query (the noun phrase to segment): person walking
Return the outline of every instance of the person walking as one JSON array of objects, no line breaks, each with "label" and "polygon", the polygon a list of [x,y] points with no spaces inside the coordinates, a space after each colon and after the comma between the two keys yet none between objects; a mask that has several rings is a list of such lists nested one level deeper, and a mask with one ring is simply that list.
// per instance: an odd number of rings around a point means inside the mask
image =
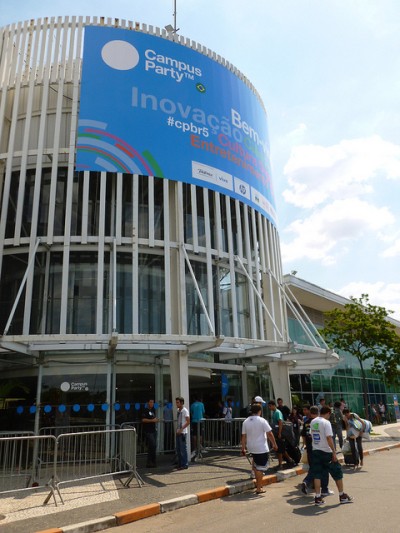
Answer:
[{"label": "person walking", "polygon": [[[313,489],[314,479],[311,469],[312,461],[312,447],[311,424],[312,420],[318,416],[318,407],[306,405],[303,408],[303,412],[305,416],[301,433],[303,445],[306,449],[307,456],[309,467],[309,469],[301,485],[301,491],[306,494]],[[335,493],[328,488],[329,480],[329,472],[324,472],[321,478],[321,495],[324,497]]]},{"label": "person walking", "polygon": [[382,424],[387,424],[386,411],[386,407],[382,400],[380,402],[379,400],[378,407],[379,413]]},{"label": "person walking", "polygon": [[184,405],[184,397],[176,397],[176,406],[178,410],[177,415],[176,445],[177,459],[177,470],[182,470],[188,468],[188,459],[187,440],[188,428],[190,424],[190,417],[188,409]]},{"label": "person walking", "polygon": [[288,420],[288,418],[290,414],[290,408],[287,406],[283,404],[283,402],[282,398],[278,398],[277,401],[277,409],[282,413],[283,419],[284,421]]},{"label": "person walking", "polygon": [[[360,418],[358,414],[350,412],[347,408],[343,410],[343,415],[345,419],[346,425],[347,437],[350,444],[351,451],[353,459],[353,463],[355,467],[359,465],[359,463],[362,468],[364,455],[363,456],[362,435],[366,428],[366,422]],[[357,449],[358,451],[358,457],[357,454]]]},{"label": "person walking", "polygon": [[344,417],[343,413],[341,409],[341,402],[337,400],[334,404],[330,418],[331,426],[332,424],[333,437],[334,445],[336,451],[336,437],[338,438],[339,448],[342,449],[343,445],[343,427]]},{"label": "person walking", "polygon": [[241,443],[242,455],[246,455],[246,450],[253,455],[253,470],[255,475],[256,485],[256,494],[266,493],[262,486],[262,480],[264,471],[266,470],[269,457],[269,452],[268,439],[274,450],[278,449],[271,427],[267,421],[261,416],[262,412],[262,408],[260,404],[254,404],[250,407],[251,415],[242,423],[242,432]]},{"label": "person walking", "polygon": [[202,445],[202,437],[203,429],[201,424],[201,420],[205,418],[205,408],[204,403],[200,400],[199,396],[196,395],[192,404],[190,408],[190,425],[192,440],[192,448],[191,459],[194,460],[197,454],[198,450]]},{"label": "person walking", "polygon": [[282,435],[283,425],[283,416],[281,412],[277,407],[275,402],[271,399],[268,403],[268,407],[272,412],[272,426],[277,445],[278,468],[282,468],[283,458],[287,461],[289,467],[293,467],[294,463],[289,455],[286,450],[285,445],[285,441]]},{"label": "person walking", "polygon": [[145,436],[148,450],[146,468],[153,468],[157,466],[156,461],[157,435],[157,429],[156,424],[160,421],[156,416],[156,411],[154,405],[154,399],[149,399],[142,415],[143,431]]},{"label": "person walking", "polygon": [[297,406],[293,406],[288,418],[289,421],[292,422],[294,435],[295,437],[295,442],[296,446],[298,446],[300,441],[300,435],[302,424],[302,417],[299,413],[299,410]]},{"label": "person walking", "polygon": [[324,504],[325,502],[321,494],[321,479],[327,471],[333,478],[337,486],[339,493],[339,504],[351,503],[354,499],[344,492],[343,479],[343,472],[334,448],[332,427],[329,421],[331,411],[328,406],[323,406],[320,411],[320,415],[313,419],[310,424],[312,440],[312,459],[311,472],[314,478],[315,494],[314,503],[318,506]]}]

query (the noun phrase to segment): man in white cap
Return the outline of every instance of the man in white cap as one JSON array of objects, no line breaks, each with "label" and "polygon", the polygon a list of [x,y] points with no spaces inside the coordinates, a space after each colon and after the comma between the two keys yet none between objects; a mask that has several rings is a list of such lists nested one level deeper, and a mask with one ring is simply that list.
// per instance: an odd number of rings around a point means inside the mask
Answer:
[{"label": "man in white cap", "polygon": [[245,455],[247,451],[252,454],[253,461],[252,465],[256,481],[256,493],[261,494],[265,492],[262,486],[263,474],[267,468],[269,455],[268,439],[275,451],[277,447],[271,426],[262,416],[262,409],[260,403],[256,402],[251,407],[251,415],[243,422],[242,429],[242,437],[241,441],[242,447],[242,454]]},{"label": "man in white cap", "polygon": [[[255,405],[260,405],[261,407],[261,417],[262,415],[262,408],[265,404],[266,403],[260,395],[252,397],[251,402],[247,407],[246,410],[246,417],[249,417],[253,415],[252,410],[252,406]],[[254,480],[256,478],[254,468],[254,461],[252,461],[251,465],[252,467],[251,472],[251,476]]]}]

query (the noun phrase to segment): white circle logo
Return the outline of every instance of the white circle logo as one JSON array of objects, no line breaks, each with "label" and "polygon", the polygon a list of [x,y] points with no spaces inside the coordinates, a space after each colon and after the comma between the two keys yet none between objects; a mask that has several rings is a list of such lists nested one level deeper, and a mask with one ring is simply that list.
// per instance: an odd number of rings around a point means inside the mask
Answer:
[{"label": "white circle logo", "polygon": [[103,46],[101,53],[103,61],[110,67],[117,70],[129,70],[135,68],[139,61],[139,54],[136,48],[128,42],[119,40],[115,40],[109,42]]},{"label": "white circle logo", "polygon": [[70,390],[70,383],[68,382],[63,382],[60,387],[60,389],[64,392],[66,392]]}]

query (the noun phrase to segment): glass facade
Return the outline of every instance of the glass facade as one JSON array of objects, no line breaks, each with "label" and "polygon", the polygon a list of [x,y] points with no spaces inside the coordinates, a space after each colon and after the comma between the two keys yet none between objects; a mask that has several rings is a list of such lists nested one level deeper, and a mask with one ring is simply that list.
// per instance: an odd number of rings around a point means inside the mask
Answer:
[{"label": "glass facade", "polygon": [[[335,368],[317,371],[310,374],[291,374],[290,379],[292,398],[302,403],[317,404],[320,397],[324,397],[327,404],[343,399],[351,410],[365,416],[363,386],[359,364],[354,356],[344,353],[339,353],[340,362]],[[378,375],[371,373],[371,363],[365,362],[366,385],[368,393],[368,404],[371,408],[367,418],[373,420],[372,405],[377,405],[379,401],[383,401],[388,408],[390,420],[395,421],[394,406],[394,395],[399,393],[395,387],[386,385]],[[304,342],[303,336],[300,332],[298,320],[289,317],[289,332],[292,339],[298,342]],[[323,318],[322,313],[318,313],[319,317],[317,327],[321,325]]]}]

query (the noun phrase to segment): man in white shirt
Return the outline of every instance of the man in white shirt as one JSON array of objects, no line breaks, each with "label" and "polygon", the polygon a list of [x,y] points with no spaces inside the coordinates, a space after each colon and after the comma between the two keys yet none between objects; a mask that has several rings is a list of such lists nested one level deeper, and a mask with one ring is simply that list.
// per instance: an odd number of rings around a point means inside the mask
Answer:
[{"label": "man in white shirt", "polygon": [[176,405],[178,409],[177,418],[176,443],[176,448],[178,465],[177,468],[179,470],[187,469],[188,467],[187,437],[188,431],[188,427],[190,424],[190,417],[188,409],[184,405],[184,397],[176,397]]},{"label": "man in white shirt", "polygon": [[341,466],[337,458],[334,446],[332,426],[329,420],[331,413],[331,409],[327,406],[323,406],[320,411],[320,415],[311,421],[310,426],[312,441],[312,455],[311,474],[314,478],[315,497],[314,501],[315,505],[321,505],[325,503],[321,495],[321,479],[326,471],[332,476],[337,486],[339,493],[339,503],[352,503],[353,498],[344,492],[343,487],[343,474]]},{"label": "man in white shirt", "polygon": [[263,473],[267,467],[269,455],[268,439],[276,452],[277,446],[271,427],[267,421],[261,417],[262,408],[260,404],[253,404],[251,407],[251,415],[243,422],[241,443],[242,445],[242,454],[245,455],[246,450],[253,455],[253,469],[255,474],[256,484],[256,493],[261,494],[265,492],[262,486]]}]

